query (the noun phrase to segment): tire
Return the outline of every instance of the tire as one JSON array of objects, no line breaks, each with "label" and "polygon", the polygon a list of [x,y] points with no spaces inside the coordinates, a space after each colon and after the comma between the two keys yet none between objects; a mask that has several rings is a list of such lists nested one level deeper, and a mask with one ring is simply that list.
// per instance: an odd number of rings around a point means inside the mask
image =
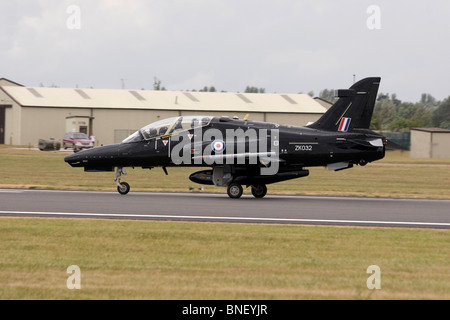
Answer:
[{"label": "tire", "polygon": [[251,191],[254,197],[257,198],[263,198],[267,193],[267,189],[266,185],[262,184],[263,185],[256,185],[252,186]]},{"label": "tire", "polygon": [[120,188],[118,185],[117,189],[118,191],[121,195],[125,195],[129,193],[130,189],[130,185],[128,183],[124,182],[122,182]]},{"label": "tire", "polygon": [[227,191],[227,193],[230,198],[234,199],[238,199],[242,196],[243,192],[243,189],[241,185],[236,183],[232,183],[228,186]]}]

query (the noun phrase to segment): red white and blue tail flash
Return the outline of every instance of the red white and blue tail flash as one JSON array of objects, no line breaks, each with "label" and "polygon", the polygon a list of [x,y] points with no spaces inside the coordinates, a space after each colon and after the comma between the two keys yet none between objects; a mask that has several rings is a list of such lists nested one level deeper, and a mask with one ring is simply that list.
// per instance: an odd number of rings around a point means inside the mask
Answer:
[{"label": "red white and blue tail flash", "polygon": [[338,131],[343,132],[347,132],[349,128],[351,120],[351,118],[347,118],[345,117],[341,120]]}]

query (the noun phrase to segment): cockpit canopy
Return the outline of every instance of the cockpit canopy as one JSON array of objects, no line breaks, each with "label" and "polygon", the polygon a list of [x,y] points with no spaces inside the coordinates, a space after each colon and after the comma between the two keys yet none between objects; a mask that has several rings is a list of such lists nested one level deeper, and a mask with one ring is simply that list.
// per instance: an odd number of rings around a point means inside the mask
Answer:
[{"label": "cockpit canopy", "polygon": [[122,143],[126,143],[144,141],[160,138],[161,137],[170,135],[174,133],[188,130],[206,126],[211,122],[212,117],[204,116],[180,116],[166,119],[155,122],[144,127],[122,141]]}]

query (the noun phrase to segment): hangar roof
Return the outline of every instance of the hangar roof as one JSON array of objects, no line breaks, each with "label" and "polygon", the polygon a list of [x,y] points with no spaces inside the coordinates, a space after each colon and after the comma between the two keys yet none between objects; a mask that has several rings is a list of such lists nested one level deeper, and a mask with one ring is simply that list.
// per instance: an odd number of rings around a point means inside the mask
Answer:
[{"label": "hangar roof", "polygon": [[411,130],[427,132],[432,133],[450,133],[450,130],[441,128],[411,128]]},{"label": "hangar roof", "polygon": [[4,78],[0,78],[0,86],[22,86],[22,85],[11,80]]},{"label": "hangar roof", "polygon": [[137,90],[91,89],[63,88],[28,87],[2,86],[1,88],[15,101],[22,106],[39,107],[99,108],[116,109],[154,109],[191,111],[231,111],[254,112],[302,113],[322,114],[327,111],[324,107],[307,94],[278,94],[199,92],[173,91]]}]

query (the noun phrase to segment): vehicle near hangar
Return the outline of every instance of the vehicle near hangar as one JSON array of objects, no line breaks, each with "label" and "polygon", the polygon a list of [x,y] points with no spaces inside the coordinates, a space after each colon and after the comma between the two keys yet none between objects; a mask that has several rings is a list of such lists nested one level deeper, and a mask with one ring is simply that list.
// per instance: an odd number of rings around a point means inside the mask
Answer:
[{"label": "vehicle near hangar", "polygon": [[88,134],[77,132],[69,132],[64,135],[63,142],[63,149],[72,148],[75,150],[89,149],[94,147],[94,144],[87,135]]},{"label": "vehicle near hangar", "polygon": [[44,151],[56,151],[60,150],[61,146],[61,142],[53,138],[48,138],[50,139],[39,139],[38,144],[38,146],[39,150]]},{"label": "vehicle near hangar", "polygon": [[262,198],[266,195],[268,184],[309,176],[308,167],[324,166],[333,171],[348,169],[356,165],[363,166],[370,162],[382,159],[385,154],[386,139],[381,135],[369,130],[370,123],[380,82],[380,77],[371,77],[359,81],[348,89],[337,91],[338,100],[319,120],[304,127],[285,125],[226,117],[192,116],[181,116],[158,121],[139,130],[127,138],[121,143],[85,150],[65,157],[65,161],[74,167],[83,167],[86,172],[111,171],[117,170],[115,180],[119,193],[126,194],[131,190],[129,184],[120,180],[125,167],[141,167],[145,169],[160,167],[167,173],[167,168],[177,166],[211,168],[191,174],[190,180],[197,183],[225,187],[230,198],[240,198],[243,193],[243,186],[250,187],[254,197]]}]

